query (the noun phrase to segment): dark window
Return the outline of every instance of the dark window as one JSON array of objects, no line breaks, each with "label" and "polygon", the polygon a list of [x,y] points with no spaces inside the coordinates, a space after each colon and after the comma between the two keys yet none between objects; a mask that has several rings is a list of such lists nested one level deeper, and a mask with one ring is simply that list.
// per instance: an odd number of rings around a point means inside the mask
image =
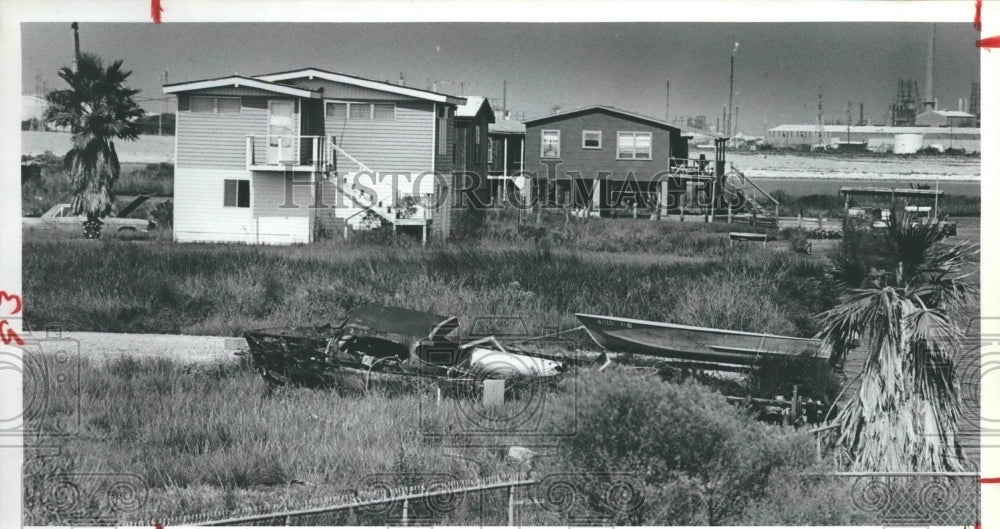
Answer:
[{"label": "dark window", "polygon": [[230,180],[228,179],[224,181],[224,207],[233,207],[248,208],[250,205],[250,184],[249,180]]}]

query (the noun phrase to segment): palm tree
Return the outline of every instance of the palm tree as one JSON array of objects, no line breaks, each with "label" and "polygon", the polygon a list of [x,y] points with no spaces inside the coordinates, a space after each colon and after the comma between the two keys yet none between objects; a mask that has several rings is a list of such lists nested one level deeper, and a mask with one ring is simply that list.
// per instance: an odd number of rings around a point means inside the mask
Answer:
[{"label": "palm tree", "polygon": [[868,352],[862,368],[859,389],[834,421],[841,426],[839,444],[852,456],[851,471],[952,471],[963,469],[963,454],[956,437],[960,398],[954,359],[964,337],[961,327],[957,324],[955,310],[976,292],[961,273],[961,265],[975,249],[966,241],[955,244],[943,244],[944,233],[935,223],[915,223],[909,216],[901,217],[894,212],[884,233],[848,231],[832,272],[835,280],[845,289],[836,307],[824,313],[819,337],[833,350],[835,363],[844,361],[850,342],[866,343]]},{"label": "palm tree", "polygon": [[74,214],[85,214],[84,233],[87,238],[99,238],[102,224],[100,218],[116,212],[113,189],[120,173],[120,166],[114,143],[114,139],[133,140],[139,138],[136,120],[145,113],[132,98],[140,91],[125,87],[123,83],[132,72],[121,70],[122,61],[116,61],[106,68],[99,56],[84,53],[79,55],[76,68],[62,67],[57,74],[69,85],[68,89],[53,91],[46,96],[49,105],[45,113],[46,122],[57,127],[68,127],[72,134],[73,147],[65,156],[64,163],[69,170],[74,195],[71,204]]}]

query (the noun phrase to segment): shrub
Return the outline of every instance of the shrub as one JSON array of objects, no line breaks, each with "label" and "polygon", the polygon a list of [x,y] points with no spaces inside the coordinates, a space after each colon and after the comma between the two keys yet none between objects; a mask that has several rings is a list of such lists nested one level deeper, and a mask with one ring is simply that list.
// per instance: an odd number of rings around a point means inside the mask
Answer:
[{"label": "shrub", "polygon": [[[785,500],[774,495],[783,492],[782,482],[802,483],[798,475],[815,469],[810,437],[759,423],[729,404],[722,396],[697,383],[662,383],[658,378],[637,376],[622,370],[583,373],[578,380],[576,398],[562,397],[553,402],[553,419],[548,426],[560,431],[576,431],[575,435],[560,438],[560,455],[545,462],[552,470],[573,476],[572,490],[585,498],[575,514],[585,514],[616,524],[639,525],[661,525],[744,524],[750,515],[759,516],[760,507]],[[841,489],[836,496],[821,488],[802,488],[797,501],[803,508],[788,515],[786,524],[811,524],[828,522],[830,510],[850,511],[850,505]],[[635,492],[627,508],[591,491],[606,489],[624,473]]]}]

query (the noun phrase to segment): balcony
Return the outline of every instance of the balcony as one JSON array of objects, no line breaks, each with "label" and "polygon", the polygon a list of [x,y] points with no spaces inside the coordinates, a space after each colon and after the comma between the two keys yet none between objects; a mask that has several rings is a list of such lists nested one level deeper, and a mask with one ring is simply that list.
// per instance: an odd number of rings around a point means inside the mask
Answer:
[{"label": "balcony", "polygon": [[246,165],[248,170],[259,171],[283,171],[287,170],[296,171],[321,172],[326,170],[327,158],[325,146],[327,139],[321,136],[263,136],[246,136]]}]

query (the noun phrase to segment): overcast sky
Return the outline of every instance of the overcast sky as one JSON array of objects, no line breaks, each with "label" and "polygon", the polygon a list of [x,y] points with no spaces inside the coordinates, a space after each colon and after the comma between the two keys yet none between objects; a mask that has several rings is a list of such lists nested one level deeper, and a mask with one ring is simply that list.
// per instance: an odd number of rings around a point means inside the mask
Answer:
[{"label": "overcast sky", "polygon": [[[142,90],[140,98],[164,98],[160,88],[164,70],[172,83],[233,74],[254,75],[311,66],[381,80],[397,81],[401,74],[408,85],[426,89],[435,80],[439,90],[459,95],[463,81],[465,94],[501,98],[504,79],[508,85],[508,109],[532,117],[550,113],[554,105],[566,109],[596,104],[609,105],[661,118],[667,113],[667,82],[670,117],[704,115],[714,124],[728,100],[730,53],[738,41],[735,69],[739,129],[752,135],[782,123],[815,123],[818,92],[822,86],[825,117],[845,119],[849,100],[856,121],[861,103],[875,123],[884,122],[899,79],[915,79],[923,92],[930,23],[874,23],[620,23],[612,24],[508,23],[296,24],[292,23],[116,24],[80,23],[81,48],[110,60],[123,58],[126,69],[134,71],[129,84]],[[959,97],[968,99],[972,82],[980,79],[976,33],[970,23],[937,25],[935,93],[941,108],[957,108]],[[38,72],[50,89],[64,86],[55,71],[72,60],[73,40],[69,23],[22,25],[22,93],[34,93]],[[143,101],[148,111],[161,112],[163,101]]]}]

